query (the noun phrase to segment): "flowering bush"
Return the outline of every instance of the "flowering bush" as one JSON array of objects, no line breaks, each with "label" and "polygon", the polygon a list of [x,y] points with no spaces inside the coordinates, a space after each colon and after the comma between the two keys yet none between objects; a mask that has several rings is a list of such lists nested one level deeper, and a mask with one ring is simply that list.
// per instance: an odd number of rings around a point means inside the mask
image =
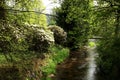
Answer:
[{"label": "flowering bush", "polygon": [[26,39],[28,42],[29,46],[29,50],[35,51],[38,52],[42,52],[40,53],[48,51],[48,49],[50,46],[50,45],[54,43],[54,38],[53,33],[49,30],[35,27],[33,27],[31,31],[30,29],[30,34],[27,35]]},{"label": "flowering bush", "polygon": [[62,45],[62,44],[66,42],[67,34],[61,27],[57,26],[49,26],[49,29],[54,33],[55,43],[58,44]]}]

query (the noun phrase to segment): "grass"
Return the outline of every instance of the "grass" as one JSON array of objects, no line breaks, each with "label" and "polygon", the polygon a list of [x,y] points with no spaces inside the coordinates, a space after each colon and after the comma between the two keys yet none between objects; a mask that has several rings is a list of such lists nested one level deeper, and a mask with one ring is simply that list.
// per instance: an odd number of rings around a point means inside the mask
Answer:
[{"label": "grass", "polygon": [[[43,66],[41,67],[40,65],[39,67],[42,71],[45,76],[46,76],[45,79],[42,80],[50,80],[50,78],[48,76],[51,74],[55,74],[56,70],[55,72],[56,66],[57,64],[63,62],[63,61],[67,56],[68,58],[69,53],[69,49],[61,47],[62,46],[53,46],[50,48],[50,52],[45,54],[45,58],[46,57],[43,61],[42,64],[43,62]],[[29,53],[31,54],[24,53],[20,53],[12,54],[11,52],[11,55],[14,60],[14,62],[10,62],[6,60],[5,56],[1,53],[0,56],[0,64],[1,68],[5,66],[3,65],[7,66],[11,65],[10,68],[14,63],[20,70],[24,68],[23,67],[27,69],[31,69],[32,62],[31,64],[32,59],[35,57],[35,54]],[[10,59],[10,58],[9,54],[5,55]],[[27,77],[26,80],[28,79],[29,80]]]},{"label": "grass", "polygon": [[50,48],[51,53],[49,55],[48,54],[46,59],[45,62],[46,63],[41,69],[44,73],[46,77],[46,80],[50,80],[51,79],[47,77],[51,74],[55,74],[56,70],[55,72],[56,66],[57,64],[63,62],[63,59],[64,61],[67,56],[68,58],[69,50],[66,48],[64,48],[60,46],[52,46],[54,47]]}]

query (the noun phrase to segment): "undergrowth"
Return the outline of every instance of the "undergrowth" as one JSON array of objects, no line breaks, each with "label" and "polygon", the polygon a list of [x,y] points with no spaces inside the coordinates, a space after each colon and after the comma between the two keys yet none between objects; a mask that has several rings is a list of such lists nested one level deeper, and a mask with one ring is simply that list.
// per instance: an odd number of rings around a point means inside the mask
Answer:
[{"label": "undergrowth", "polygon": [[46,54],[46,59],[44,63],[45,63],[43,67],[41,68],[42,72],[43,70],[44,76],[43,80],[50,80],[50,75],[53,74],[54,75],[56,71],[55,72],[56,68],[56,65],[62,62],[63,62],[63,59],[64,61],[66,57],[67,59],[69,52],[70,51],[66,48],[64,48],[60,46],[54,46],[50,48],[50,53],[48,54]]}]

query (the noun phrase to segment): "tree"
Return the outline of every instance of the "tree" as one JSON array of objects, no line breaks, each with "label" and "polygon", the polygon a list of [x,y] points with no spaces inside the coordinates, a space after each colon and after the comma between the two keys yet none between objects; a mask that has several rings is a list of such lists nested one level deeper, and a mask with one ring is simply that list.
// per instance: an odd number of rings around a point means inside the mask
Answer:
[{"label": "tree", "polygon": [[5,20],[6,16],[6,12],[5,8],[6,8],[5,0],[0,0],[0,20],[3,19],[1,20]]},{"label": "tree", "polygon": [[94,27],[94,31],[95,30],[98,32],[99,29],[99,33],[97,35],[101,36],[104,39],[100,41],[100,45],[98,47],[99,56],[98,61],[97,60],[98,66],[100,71],[108,76],[109,74],[110,79],[117,79],[118,77],[118,76],[120,69],[120,62],[119,64],[120,57],[119,59],[120,54],[118,53],[120,53],[119,48],[120,50],[120,23],[119,25],[120,21],[120,14],[119,16],[120,8],[120,1],[116,0],[96,0],[97,4],[93,7],[94,12],[93,10],[94,14],[95,12],[93,20]]},{"label": "tree", "polygon": [[14,24],[26,24],[24,23],[32,24],[36,24],[42,26],[47,26],[46,21],[47,21],[46,19],[46,15],[42,14],[42,13],[45,9],[43,5],[41,0],[31,0],[33,1],[27,0],[6,0],[8,1],[4,0],[1,0],[1,5],[0,3],[1,9],[0,7],[1,12],[1,16],[2,14],[5,15],[0,18],[4,18],[3,17],[5,18],[6,16],[6,20],[12,22]]},{"label": "tree", "polygon": [[61,4],[61,7],[56,9],[56,14],[57,16],[56,21],[57,25],[63,28],[67,33],[67,45],[66,43],[67,47],[69,47],[71,49],[75,49],[79,48],[79,47],[84,45],[87,41],[88,36],[89,32],[89,0],[63,0]]}]

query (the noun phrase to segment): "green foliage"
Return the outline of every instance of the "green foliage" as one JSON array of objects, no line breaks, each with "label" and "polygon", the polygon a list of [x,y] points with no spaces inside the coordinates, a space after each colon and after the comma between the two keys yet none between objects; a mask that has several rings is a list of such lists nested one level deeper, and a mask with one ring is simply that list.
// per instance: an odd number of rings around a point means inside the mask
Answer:
[{"label": "green foliage", "polygon": [[[1,54],[0,57],[3,57],[1,58],[0,59],[0,79],[2,80],[6,79],[7,80],[15,80],[13,79],[22,80],[30,79],[32,80],[40,78],[42,76],[39,66],[40,68],[41,63],[40,65],[41,61],[40,63],[40,58],[36,58],[39,57],[34,53],[36,52],[32,52],[28,51],[30,52],[20,52],[15,54],[11,54],[11,55],[13,59],[13,61],[11,62],[7,61],[5,56],[3,55],[5,54]],[[7,57],[9,57],[9,54],[6,54]]]},{"label": "green foliage", "polygon": [[95,42],[90,42],[89,41],[88,46],[93,47],[95,47],[96,43],[95,45]]},{"label": "green foliage", "polygon": [[[31,29],[34,27],[30,26],[28,30],[28,27],[26,27],[26,24],[32,25],[30,24],[36,24],[42,27],[46,27],[46,16],[42,14],[41,13],[44,9],[44,7],[41,0],[32,0],[34,1],[26,0],[1,0],[0,3],[0,12],[1,16],[2,14],[4,15],[0,17],[0,44],[1,44],[0,48],[0,52],[5,53],[16,53],[20,51],[27,51],[28,49],[31,45],[30,46],[29,44],[26,40],[26,35],[30,35],[32,34],[32,36],[35,32],[35,31],[36,30]],[[40,34],[40,31],[37,31],[36,35],[39,36],[38,33]],[[33,45],[36,44],[38,44],[33,42],[32,46]],[[38,12],[39,12],[39,13],[35,13],[35,11]],[[47,32],[50,33],[50,31]],[[33,34],[32,32],[33,32],[34,32]],[[42,32],[41,33],[42,35]]]},{"label": "green foliage", "polygon": [[62,45],[66,42],[67,34],[62,28],[54,25],[53,26],[49,26],[49,29],[54,33],[55,43],[61,45]]},{"label": "green foliage", "polygon": [[0,54],[0,64],[6,63],[7,62],[5,57],[1,52]]},{"label": "green foliage", "polygon": [[88,15],[89,11],[88,13],[89,9],[89,4],[88,2],[90,1],[86,0],[65,0],[61,3],[61,7],[56,9],[56,14],[57,16],[56,21],[57,25],[63,28],[67,33],[67,43],[68,41],[67,46],[71,49],[75,49],[80,47],[78,46],[84,45],[87,41],[89,30],[89,13]]},{"label": "green foliage", "polygon": [[0,3],[0,9],[1,7],[0,12],[0,14],[3,15],[0,19],[9,21],[10,23],[20,25],[24,23],[33,24],[37,24],[43,27],[46,27],[47,26],[47,22],[46,15],[42,14],[42,13],[45,9],[44,5],[42,4],[42,0],[35,0],[31,1],[29,0],[2,0]]},{"label": "green foliage", "polygon": [[[44,58],[41,53],[48,51],[48,49],[50,46],[50,45],[54,43],[54,40],[53,33],[49,30],[42,28],[41,28],[38,26],[29,26],[25,25],[19,26],[21,28],[17,28],[19,27],[12,24],[9,24],[6,20],[6,24],[5,22],[1,22],[0,27],[0,44],[1,42],[0,49],[0,58],[1,56],[0,61],[1,65],[0,66],[3,65],[8,66],[10,64],[12,66],[17,66],[17,67],[19,71],[20,69],[20,74],[18,70],[18,72],[22,78],[31,78],[32,74],[34,73],[36,78],[37,77],[40,77],[39,73],[40,71],[41,70],[37,68],[37,71],[35,65],[39,62],[34,62],[34,58],[36,58],[38,57],[42,59]],[[11,76],[10,74],[6,74],[11,77],[10,78],[6,77],[5,79],[8,79],[13,80],[14,77],[17,77],[17,73],[16,71],[16,75]],[[32,77],[33,80],[35,78],[33,77]],[[37,67],[39,66],[41,65],[37,65]],[[29,74],[26,72],[30,72]],[[8,72],[6,71],[7,72],[2,72],[4,73]],[[11,73],[13,73],[12,71]],[[24,80],[26,79],[22,79]],[[3,77],[4,79],[4,76]]]},{"label": "green foliage", "polygon": [[101,45],[98,46],[99,58],[97,58],[98,67],[102,73],[106,74],[107,76],[110,75],[110,79],[112,78],[114,80],[114,79],[118,80],[115,78],[119,76],[118,75],[120,70],[120,62],[119,64],[120,57],[119,59],[120,54],[118,53],[120,53],[119,48],[120,50],[120,44],[119,46],[120,42],[119,43],[120,39],[120,26],[119,22],[120,24],[119,10],[118,8],[120,7],[119,4],[120,6],[120,1],[116,0],[108,0],[110,1],[106,0],[97,0],[97,5],[93,7],[96,7],[94,8],[93,9],[93,15],[94,13],[92,20],[93,18],[93,31],[94,29],[93,34],[94,34],[103,38],[103,40],[101,40],[99,44]]},{"label": "green foliage", "polygon": [[[39,77],[40,79],[41,74],[39,74],[40,70],[38,67],[41,66],[36,64],[40,62],[34,61],[34,59],[38,57],[42,59],[45,57],[41,55],[43,54],[38,54],[41,53],[46,52],[50,46],[50,45],[54,43],[54,40],[53,33],[49,30],[45,28],[38,26],[32,25],[20,24],[22,25],[11,24],[11,22],[5,20],[1,20],[0,25],[0,45],[0,69],[4,68],[4,70],[0,70],[0,79],[3,80],[5,79],[10,80],[14,80],[14,78],[19,79],[20,78],[24,78],[23,80],[25,80],[25,78],[31,79],[34,79]],[[18,68],[16,69],[15,67],[14,69],[14,66]],[[8,77],[5,77],[5,73],[6,75]],[[14,72],[11,71],[12,69]],[[10,71],[10,73],[6,73],[9,72]],[[33,76],[34,73],[34,78]],[[4,67],[5,65],[5,69]],[[37,65],[37,69],[36,67]],[[15,72],[14,70],[15,69]],[[14,75],[11,75],[12,74]],[[23,79],[20,79],[21,80]]]},{"label": "green foliage", "polygon": [[[46,29],[46,17],[44,14],[40,14],[43,12],[44,8],[42,4],[41,0],[1,0],[0,3],[0,53],[0,79],[5,80],[3,79],[10,80],[19,80],[19,78],[25,78],[20,80],[30,79],[31,80],[40,79],[41,75],[40,70],[40,66],[41,64],[38,58],[38,57],[42,59],[44,58],[44,56],[38,53],[42,53],[48,51],[48,48],[54,43],[54,39],[53,34],[50,30]],[[55,72],[55,65],[60,62],[63,61],[68,54],[68,49],[64,49],[59,47],[58,48],[54,47],[56,51],[57,52],[52,51],[51,53],[54,53],[49,57],[51,58],[46,60],[51,64],[49,65],[47,65],[47,70],[46,69],[43,69],[45,73],[48,73]],[[50,71],[48,68],[52,68]],[[62,28],[61,31],[62,33]],[[57,55],[55,54],[58,53]],[[4,68],[3,70],[1,69]],[[36,25],[37,23],[37,27]],[[60,56],[60,60],[59,58]],[[56,61],[57,59],[57,63]]]},{"label": "green foliage", "polygon": [[119,48],[120,50],[120,45],[119,47],[120,41],[116,42],[116,40],[113,40],[111,41],[108,40],[103,42],[102,40],[102,44],[101,42],[98,48],[99,53],[99,57],[97,61],[98,67],[99,67],[101,72],[103,72],[111,77],[114,77],[114,79],[116,75],[118,78],[117,74],[118,76],[120,68],[120,64],[119,60],[120,62],[120,57],[118,56],[120,56],[119,52],[120,54]]},{"label": "green foliage", "polygon": [[[47,24],[46,21],[46,16],[43,14],[41,14],[44,9],[41,0],[0,0],[0,79],[3,80],[19,80],[19,79],[19,77],[26,78],[26,77],[31,78],[32,73],[33,73],[38,76],[39,73],[38,73],[40,69],[38,70],[34,69],[37,68],[33,65],[37,62],[32,62],[34,61],[33,59],[37,57],[41,58],[41,55],[36,53],[44,52],[47,51],[50,44],[54,42],[54,40],[52,32],[49,31],[51,30],[40,29],[40,27],[45,28]],[[30,24],[29,25],[33,24],[38,25],[36,29],[34,26],[26,26],[26,24]],[[30,51],[29,48],[32,48]],[[24,79],[20,79],[21,80],[26,80]],[[17,70],[16,68],[17,65]],[[13,69],[13,73],[12,71]],[[33,77],[32,79],[34,79]],[[37,12],[39,13],[36,13]],[[44,42],[41,42],[42,41]],[[4,70],[1,70],[2,69]],[[28,73],[29,72],[31,73]]]},{"label": "green foliage", "polygon": [[48,55],[46,59],[45,64],[42,68],[41,70],[42,70],[46,77],[47,79],[48,75],[53,74],[55,73],[55,69],[57,64],[63,62],[61,61],[65,60],[66,56],[67,58],[69,54],[69,50],[60,46],[54,46],[50,48],[50,52],[51,50],[50,55]]}]

